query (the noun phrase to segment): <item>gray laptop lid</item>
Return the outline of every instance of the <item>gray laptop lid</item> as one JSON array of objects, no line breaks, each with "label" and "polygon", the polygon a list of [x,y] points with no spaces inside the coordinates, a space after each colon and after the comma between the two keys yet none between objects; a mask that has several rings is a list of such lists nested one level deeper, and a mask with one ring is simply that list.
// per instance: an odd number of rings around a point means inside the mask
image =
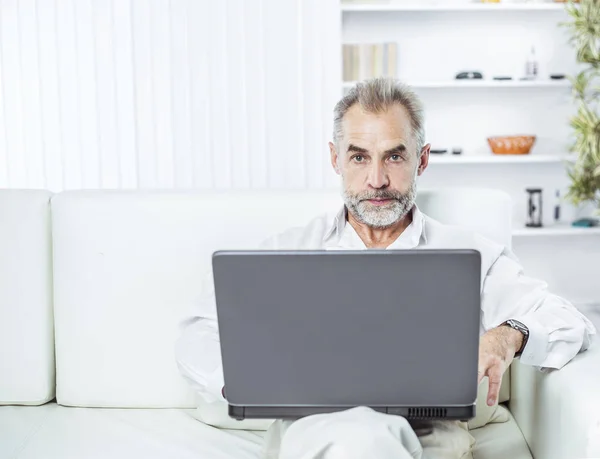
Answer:
[{"label": "gray laptop lid", "polygon": [[[216,252],[213,257],[214,280],[227,401],[233,407],[245,408],[235,417],[292,417],[361,405],[384,408],[389,412],[405,413],[387,409],[395,407],[468,407],[472,410],[477,394],[477,372],[480,314],[480,253],[472,250],[409,250],[403,251],[384,251]],[[464,419],[472,416],[463,410],[456,415],[435,416],[436,411],[425,417],[454,417]]]}]

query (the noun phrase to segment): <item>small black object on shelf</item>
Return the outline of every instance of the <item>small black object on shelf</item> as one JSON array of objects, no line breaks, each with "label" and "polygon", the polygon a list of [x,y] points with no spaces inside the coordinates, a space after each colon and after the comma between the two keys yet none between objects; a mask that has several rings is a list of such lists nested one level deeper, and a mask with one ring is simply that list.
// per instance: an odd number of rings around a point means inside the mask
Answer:
[{"label": "small black object on shelf", "polygon": [[508,76],[495,76],[494,75],[493,80],[500,81],[508,81],[513,79],[512,77]]},{"label": "small black object on shelf", "polygon": [[542,221],[542,209],[543,205],[542,194],[542,188],[527,188],[526,191],[529,195],[528,200],[528,219],[526,225],[528,227],[535,228],[539,228],[543,226]]},{"label": "small black object on shelf", "polygon": [[432,154],[443,154],[447,153],[447,149],[431,149],[430,152]]},{"label": "small black object on shelf", "polygon": [[462,148],[455,148],[452,150],[452,154],[454,155],[458,155],[462,154]]},{"label": "small black object on shelf", "polygon": [[461,79],[483,79],[483,76],[481,72],[475,71],[464,71],[466,72],[461,72],[457,74],[455,78],[460,80]]},{"label": "small black object on shelf", "polygon": [[566,78],[566,75],[562,74],[551,74],[550,77],[551,79],[556,80],[561,80]]}]

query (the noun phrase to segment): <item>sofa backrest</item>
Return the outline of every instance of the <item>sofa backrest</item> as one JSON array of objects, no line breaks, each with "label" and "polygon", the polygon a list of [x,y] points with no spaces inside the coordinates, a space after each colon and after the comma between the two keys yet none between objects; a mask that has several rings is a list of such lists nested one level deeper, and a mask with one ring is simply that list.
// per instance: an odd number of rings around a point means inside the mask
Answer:
[{"label": "sofa backrest", "polygon": [[51,248],[50,241],[50,193],[42,191],[0,190],[0,404],[40,405],[54,398],[55,386],[52,298]]},{"label": "sofa backrest", "polygon": [[337,205],[338,194],[244,192],[200,193],[111,192],[68,192],[56,196],[52,203],[53,221],[57,377],[57,401],[63,405],[135,407],[193,407],[193,396],[178,372],[174,356],[174,343],[180,332],[179,323],[193,311],[194,302],[200,295],[200,285],[214,250],[254,248],[268,235],[305,223],[316,214]]},{"label": "sofa backrest", "polygon": [[431,217],[445,224],[461,226],[474,231],[492,240],[510,248],[512,244],[512,201],[509,195],[501,190],[461,187],[420,191],[417,198],[417,203],[422,211]]},{"label": "sofa backrest", "polygon": [[[55,196],[52,201],[54,257],[55,317],[57,373],[57,401],[63,405],[110,407],[194,407],[194,396],[179,374],[174,359],[173,346],[181,331],[179,325],[192,312],[194,302],[199,296],[202,276],[210,265],[210,255],[217,249],[255,248],[266,237],[291,227],[304,225],[315,215],[340,208],[341,200],[337,192],[177,192],[68,192]],[[420,198],[426,213],[431,207],[434,215],[446,223],[463,224],[505,242],[511,237],[498,229],[510,224],[510,200],[503,193],[483,190],[457,191],[455,198],[469,197],[467,204],[452,198],[452,191],[422,193]]]}]

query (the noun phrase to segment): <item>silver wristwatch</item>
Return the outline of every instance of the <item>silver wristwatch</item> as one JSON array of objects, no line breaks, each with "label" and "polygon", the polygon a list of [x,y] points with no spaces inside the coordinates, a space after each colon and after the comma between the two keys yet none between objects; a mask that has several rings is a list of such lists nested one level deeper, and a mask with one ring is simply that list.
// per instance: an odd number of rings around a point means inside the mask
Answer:
[{"label": "silver wristwatch", "polygon": [[523,341],[522,345],[519,350],[515,353],[515,357],[520,357],[527,343],[529,336],[529,329],[522,323],[514,319],[510,319],[501,324],[503,326],[507,326],[522,333],[523,335]]}]

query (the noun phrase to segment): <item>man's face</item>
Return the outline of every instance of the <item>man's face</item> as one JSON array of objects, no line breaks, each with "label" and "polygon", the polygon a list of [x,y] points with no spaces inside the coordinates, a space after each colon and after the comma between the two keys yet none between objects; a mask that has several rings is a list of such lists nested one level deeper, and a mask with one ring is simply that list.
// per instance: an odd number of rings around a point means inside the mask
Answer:
[{"label": "man's face", "polygon": [[396,104],[385,112],[376,114],[363,111],[357,103],[349,109],[342,122],[344,134],[337,147],[330,143],[332,165],[337,173],[341,175],[345,204],[354,217],[366,225],[376,228],[385,228],[393,225],[405,217],[412,208],[416,197],[416,178],[427,166],[429,154],[429,145],[425,146],[420,156],[413,134],[409,114],[403,106]]}]

